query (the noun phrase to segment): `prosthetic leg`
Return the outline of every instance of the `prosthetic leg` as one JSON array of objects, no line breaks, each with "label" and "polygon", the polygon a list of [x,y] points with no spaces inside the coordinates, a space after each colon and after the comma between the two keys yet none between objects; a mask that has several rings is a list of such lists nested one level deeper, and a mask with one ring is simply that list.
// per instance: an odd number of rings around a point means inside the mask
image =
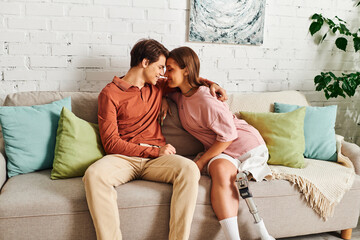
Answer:
[{"label": "prosthetic leg", "polygon": [[236,183],[240,193],[240,196],[245,200],[251,214],[253,215],[255,222],[254,222],[257,229],[260,234],[261,238],[261,240],[274,240],[276,239],[271,236],[270,236],[267,230],[263,221],[260,217],[256,206],[252,197],[252,195],[248,187],[248,182],[247,175],[248,177],[248,172],[244,171],[245,172],[239,172],[236,177]]}]

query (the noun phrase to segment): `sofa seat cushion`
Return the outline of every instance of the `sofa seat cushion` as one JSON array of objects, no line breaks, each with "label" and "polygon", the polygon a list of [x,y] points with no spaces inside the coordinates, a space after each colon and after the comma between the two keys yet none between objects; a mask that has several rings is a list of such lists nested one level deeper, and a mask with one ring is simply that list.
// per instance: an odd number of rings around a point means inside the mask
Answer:
[{"label": "sofa seat cushion", "polygon": [[[54,180],[50,179],[50,170],[42,171],[16,176],[8,180],[1,191],[0,204],[0,218],[13,217],[47,215],[52,215],[71,214],[77,212],[89,211],[88,210],[83,183],[81,177],[68,179]],[[137,180],[117,187],[118,197],[118,204],[119,208],[143,207],[159,205],[169,204],[171,197],[171,193],[172,186],[169,184]]]},{"label": "sofa seat cushion", "polygon": [[[50,180],[50,170],[45,170],[21,175],[18,175],[8,180],[1,191],[0,204],[0,218],[27,217],[45,215],[54,215],[71,214],[88,211],[83,183],[80,177],[76,178],[57,180]],[[172,190],[171,184],[151,182],[149,181],[136,180],[125,184],[116,188],[118,195],[118,203],[119,209],[157,207],[159,206],[170,205]],[[283,180],[271,180],[273,181],[254,182],[250,181],[250,188],[255,198],[276,198],[290,196],[298,196],[301,194],[296,187],[287,181]],[[202,176],[199,185],[199,192],[197,202],[198,205],[210,205],[210,195],[211,179],[206,176]],[[352,190],[360,191],[360,176],[357,175],[353,185]]]},{"label": "sofa seat cushion", "polygon": [[83,184],[80,178],[74,178],[62,180],[51,180],[50,175],[51,169],[31,173],[18,175],[9,179],[2,188],[0,196],[0,218],[11,217],[20,217],[24,216],[28,217],[42,215],[52,215],[65,214],[82,211],[87,211],[87,207],[86,202]]}]

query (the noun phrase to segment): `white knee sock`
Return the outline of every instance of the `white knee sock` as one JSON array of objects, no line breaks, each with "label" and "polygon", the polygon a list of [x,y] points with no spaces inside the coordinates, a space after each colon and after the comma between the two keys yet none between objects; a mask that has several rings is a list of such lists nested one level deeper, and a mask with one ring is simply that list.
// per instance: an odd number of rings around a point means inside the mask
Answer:
[{"label": "white knee sock", "polygon": [[237,216],[235,217],[228,218],[220,221],[219,222],[221,225],[222,229],[224,232],[227,240],[240,240],[239,231],[238,229]]}]

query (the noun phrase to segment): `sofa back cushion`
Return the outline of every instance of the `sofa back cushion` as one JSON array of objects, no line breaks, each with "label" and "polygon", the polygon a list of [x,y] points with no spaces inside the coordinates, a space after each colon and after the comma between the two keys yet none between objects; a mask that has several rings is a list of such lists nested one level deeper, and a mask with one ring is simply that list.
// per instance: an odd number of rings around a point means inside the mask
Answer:
[{"label": "sofa back cushion", "polygon": [[179,118],[178,112],[177,108],[176,103],[169,99],[168,100],[169,105],[172,115],[168,114],[163,124],[162,128],[162,132],[165,138],[167,143],[169,143],[175,147],[177,154],[185,156],[192,156],[196,155],[204,150],[202,143],[194,137],[183,128]]},{"label": "sofa back cushion", "polygon": [[303,106],[307,106],[309,105],[304,95],[297,91],[283,91],[279,92],[272,92],[250,93],[246,94],[242,93],[236,93],[230,94],[227,103],[229,104],[230,110],[234,113],[238,114],[239,111],[258,112],[274,112],[274,102],[279,102],[283,103],[299,105]]},{"label": "sofa back cushion", "polygon": [[72,112],[77,116],[89,122],[93,123],[97,123],[97,101],[98,93],[78,92],[56,92],[46,91],[42,92],[40,91],[38,92],[24,92],[9,94],[6,98],[4,102],[4,106],[27,106],[36,105],[47,104],[51,102],[65,98],[71,96],[71,104]]},{"label": "sofa back cushion", "polygon": [[[93,123],[97,123],[97,101],[98,93],[76,92],[49,92],[25,92],[9,94],[6,98],[4,104],[6,106],[26,106],[38,104],[44,104],[70,96],[72,100],[72,112],[78,117]],[[237,114],[240,111],[263,112],[274,112],[274,102],[280,102],[305,106],[309,105],[304,95],[297,91],[281,91],[283,92],[251,93],[247,94],[241,93],[231,93],[227,102],[232,112]],[[177,116],[175,117],[168,117],[164,123],[163,133],[166,139],[177,148],[177,153],[184,155],[194,154],[202,150],[202,145],[183,129]],[[173,112],[177,115],[176,107],[172,106]],[[0,137],[0,145],[1,143],[1,135]]]},{"label": "sofa back cushion", "polygon": [[[31,92],[23,92],[8,94],[3,104],[5,106],[27,106],[47,104],[70,96],[71,100],[72,112],[77,116],[89,122],[93,123],[97,123],[97,101],[98,93],[78,92],[69,92],[39,91],[35,91]],[[0,125],[0,152],[5,156],[4,143]]]},{"label": "sofa back cushion", "polygon": [[69,97],[48,104],[28,106],[4,106],[0,107],[0,123],[2,127],[3,136],[6,143],[5,147],[8,158],[7,167],[9,177],[24,173],[50,168],[53,162],[57,128],[61,110],[64,106],[71,109],[71,98]]}]

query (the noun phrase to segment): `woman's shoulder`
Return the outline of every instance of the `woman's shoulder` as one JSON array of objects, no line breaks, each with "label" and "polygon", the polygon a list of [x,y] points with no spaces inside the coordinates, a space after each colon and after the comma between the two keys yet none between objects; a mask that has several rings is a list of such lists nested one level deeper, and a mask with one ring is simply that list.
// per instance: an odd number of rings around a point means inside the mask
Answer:
[{"label": "woman's shoulder", "polygon": [[211,95],[210,90],[210,88],[206,86],[200,86],[196,94],[197,94],[198,98],[201,98],[197,100],[200,100],[213,103],[217,105],[219,103],[221,103],[215,96]]},{"label": "woman's shoulder", "polygon": [[210,92],[210,88],[206,86],[200,86],[197,92],[197,95],[201,97],[208,98],[214,98],[211,94]]}]

